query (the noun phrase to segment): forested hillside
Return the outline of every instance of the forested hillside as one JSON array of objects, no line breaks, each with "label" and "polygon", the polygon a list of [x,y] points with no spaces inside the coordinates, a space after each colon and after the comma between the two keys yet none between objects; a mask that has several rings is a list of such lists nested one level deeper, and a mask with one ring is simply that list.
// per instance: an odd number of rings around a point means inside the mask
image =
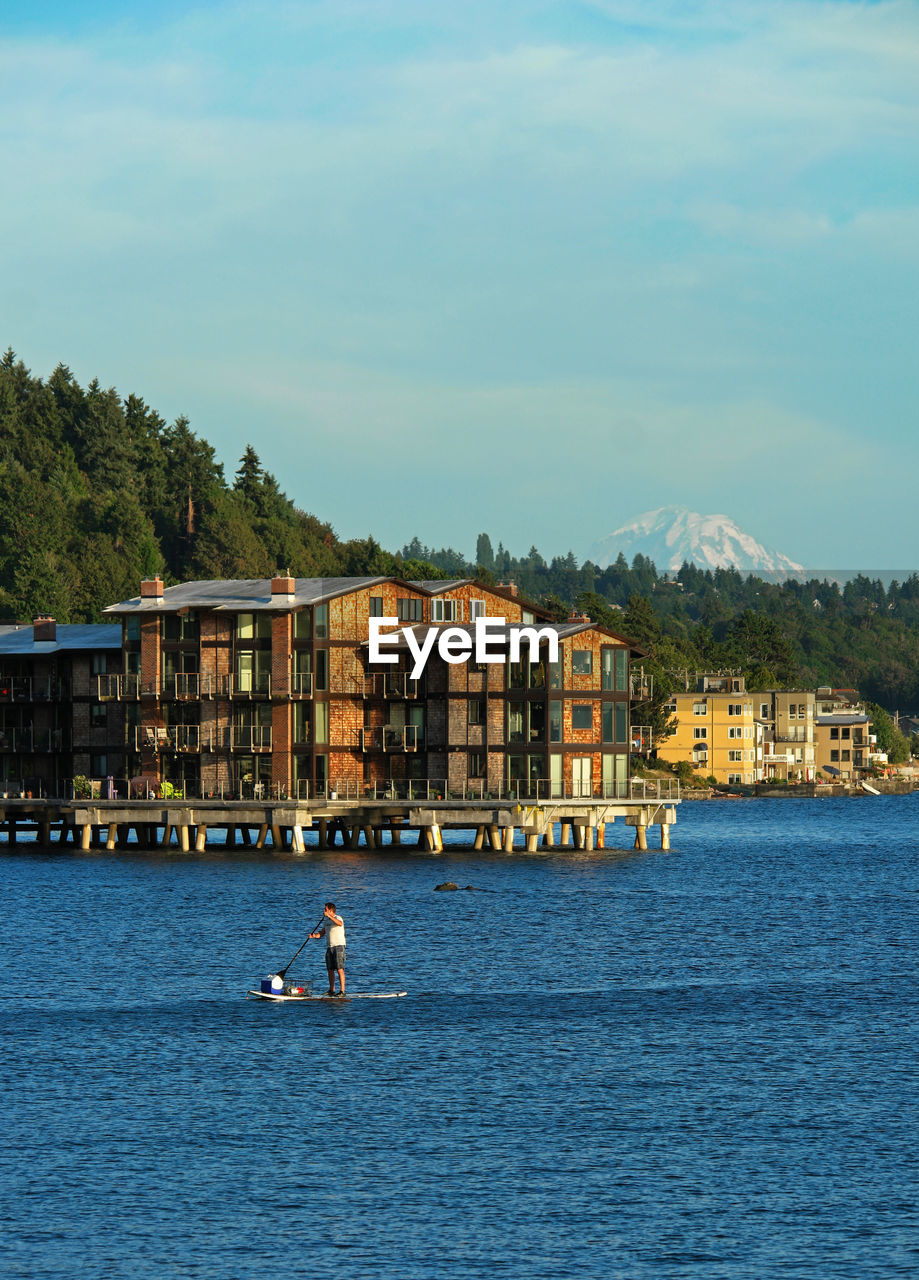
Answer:
[{"label": "forested hillside", "polygon": [[493,581],[513,580],[522,593],[542,601],[561,619],[575,606],[649,650],[660,698],[698,669],[739,668],[752,689],[780,685],[852,687],[889,710],[919,709],[919,575],[889,587],[862,577],[844,585],[818,581],[769,584],[731,570],[704,571],[685,564],[677,575],[659,575],[653,563],[640,555],[602,570],[569,554],[546,561],[535,547],[519,559],[480,533],[472,562],[453,549],[424,546],[417,538],[393,555],[371,537],[342,543],[328,524],[295,506],[249,446],[230,480],[212,448],[182,417],[170,424],[135,394],[124,397],[94,381],[83,390],[63,364],[46,381],[33,376],[10,351],[0,362],[0,620],[27,620],[44,611],[63,621],[96,620],[105,604],[137,593],[140,579],[160,571],[169,582],[208,577],[262,577],[286,567],[298,576],[392,573],[418,577],[479,575]]},{"label": "forested hillside", "polygon": [[214,577],[237,578],[264,577],[283,567],[300,576],[401,572],[439,576],[431,566],[409,565],[383,551],[372,539],[341,543],[329,525],[294,506],[249,447],[229,482],[212,446],[195,434],[184,417],[169,424],[138,396],[122,396],[94,380],[84,391],[63,364],[45,381],[34,377],[9,350],[0,363],[0,619],[27,620],[44,611],[63,621],[97,620],[104,605],[137,593],[141,578],[160,571],[168,582]]}]

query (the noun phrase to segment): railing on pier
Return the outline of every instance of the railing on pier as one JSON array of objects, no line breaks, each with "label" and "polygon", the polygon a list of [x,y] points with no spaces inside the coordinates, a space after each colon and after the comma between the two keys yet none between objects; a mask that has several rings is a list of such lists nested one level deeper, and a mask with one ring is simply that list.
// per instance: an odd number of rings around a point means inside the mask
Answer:
[{"label": "railing on pier", "polygon": [[56,784],[38,779],[10,779],[0,782],[0,798],[23,797],[64,800],[81,799],[207,800],[234,801],[251,799],[282,803],[290,801],[317,803],[346,802],[468,802],[490,804],[552,805],[571,800],[596,804],[623,802],[647,804],[678,803],[681,797],[678,779],[642,781],[593,788],[592,795],[579,794],[579,787],[551,787],[548,779],[516,783],[504,788],[489,787],[486,779],[472,779],[455,786],[446,779],[406,779],[370,784],[352,779],[338,779],[318,787],[304,779],[290,785],[237,778],[204,787],[196,780],[167,781],[149,773],[127,778],[114,777],[65,779]]}]

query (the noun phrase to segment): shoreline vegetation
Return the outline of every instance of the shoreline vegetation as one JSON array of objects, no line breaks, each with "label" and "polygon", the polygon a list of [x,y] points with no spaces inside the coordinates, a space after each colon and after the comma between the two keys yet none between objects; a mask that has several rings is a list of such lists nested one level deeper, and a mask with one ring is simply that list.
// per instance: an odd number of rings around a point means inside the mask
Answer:
[{"label": "shoreline vegetation", "polygon": [[44,613],[62,622],[97,622],[105,605],[133,594],[138,580],[160,574],[166,582],[267,577],[282,567],[298,577],[392,574],[417,580],[474,577],[491,584],[510,581],[562,621],[576,611],[628,638],[648,654],[644,667],[654,678],[654,698],[647,721],[654,735],[665,733],[664,703],[698,671],[730,670],[744,675],[747,689],[829,687],[856,690],[869,704],[879,743],[893,765],[909,760],[909,744],[890,713],[919,708],[919,572],[888,584],[860,576],[842,585],[830,579],[774,583],[730,569],[704,570],[685,563],[677,573],[661,573],[646,556],[620,557],[607,567],[577,560],[571,551],[546,559],[535,546],[519,558],[479,533],[473,560],[450,548],[428,546],[415,537],[398,552],[387,551],[372,537],[341,541],[330,524],[298,507],[248,445],[229,481],[212,445],[196,434],[185,416],[169,423],[135,394],[124,395],[95,379],[83,389],[64,363],[43,380],[8,350],[0,359],[0,501],[7,518],[0,536],[0,622],[27,622]]}]

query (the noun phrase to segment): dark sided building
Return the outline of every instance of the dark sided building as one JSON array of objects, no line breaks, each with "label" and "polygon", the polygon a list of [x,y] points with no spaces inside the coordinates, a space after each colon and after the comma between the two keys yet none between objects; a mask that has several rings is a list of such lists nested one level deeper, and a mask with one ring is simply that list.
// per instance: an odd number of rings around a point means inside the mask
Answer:
[{"label": "dark sided building", "polygon": [[122,706],[100,699],[100,690],[121,671],[122,627],[111,624],[57,624],[53,618],[42,617],[30,625],[0,626],[0,791],[10,795],[58,796],[68,794],[73,777],[81,775],[99,780],[101,788],[109,777],[124,778],[126,764]]}]

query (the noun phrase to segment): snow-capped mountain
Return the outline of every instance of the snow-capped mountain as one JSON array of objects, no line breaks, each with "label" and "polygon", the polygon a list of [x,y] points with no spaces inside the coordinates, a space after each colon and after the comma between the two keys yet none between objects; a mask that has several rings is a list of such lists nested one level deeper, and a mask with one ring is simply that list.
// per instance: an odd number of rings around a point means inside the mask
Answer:
[{"label": "snow-capped mountain", "polygon": [[669,506],[644,513],[594,544],[588,557],[602,568],[614,562],[621,551],[630,564],[637,552],[651,559],[660,572],[678,570],[684,561],[706,568],[733,566],[742,571],[799,574],[804,568],[781,553],[765,546],[739,528],[735,522],[723,514],[702,515],[683,507]]}]

